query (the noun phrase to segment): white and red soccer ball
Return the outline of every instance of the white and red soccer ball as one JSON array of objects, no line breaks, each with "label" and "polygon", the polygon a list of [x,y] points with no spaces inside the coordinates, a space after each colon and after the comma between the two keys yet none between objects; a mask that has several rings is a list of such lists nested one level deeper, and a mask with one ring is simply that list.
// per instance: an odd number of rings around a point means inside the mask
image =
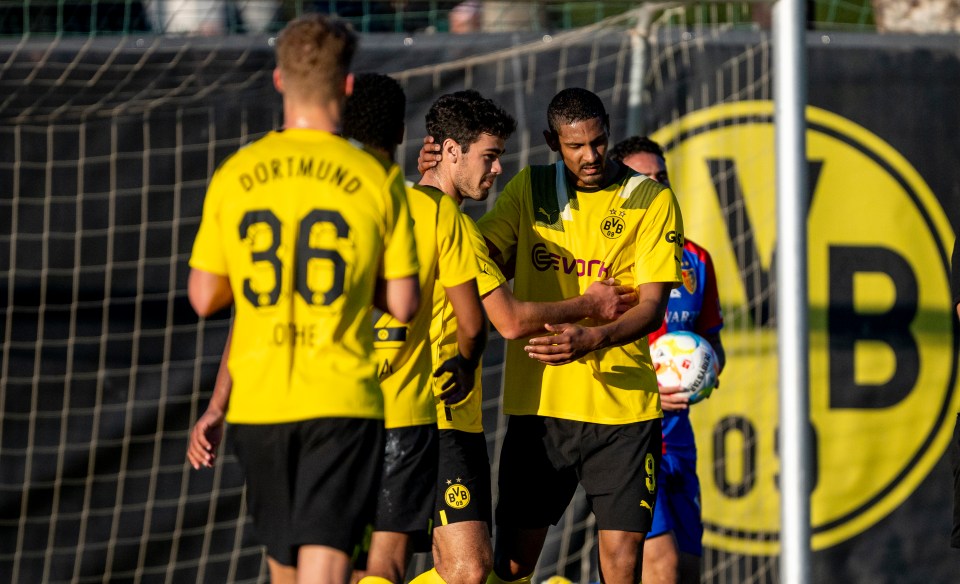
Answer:
[{"label": "white and red soccer ball", "polygon": [[682,395],[687,396],[691,405],[708,398],[717,384],[719,372],[719,363],[715,352],[709,342],[699,335],[686,331],[676,331],[663,334],[651,344],[651,355],[659,383],[664,386],[680,386]]}]

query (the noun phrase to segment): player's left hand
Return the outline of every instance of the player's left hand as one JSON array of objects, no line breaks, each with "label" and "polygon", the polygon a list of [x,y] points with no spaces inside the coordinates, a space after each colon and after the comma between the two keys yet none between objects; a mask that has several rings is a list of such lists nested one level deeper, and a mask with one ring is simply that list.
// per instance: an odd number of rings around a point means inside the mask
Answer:
[{"label": "player's left hand", "polygon": [[530,338],[524,349],[529,357],[548,365],[561,365],[575,361],[594,350],[598,345],[597,333],[591,328],[573,324],[547,324],[543,327],[554,335]]},{"label": "player's left hand", "polygon": [[434,377],[440,377],[446,374],[450,374],[441,384],[441,393],[437,396],[448,406],[453,406],[464,400],[474,388],[476,364],[472,364],[459,354],[442,363],[433,374]]},{"label": "player's left hand", "polygon": [[212,409],[208,409],[200,418],[191,430],[188,444],[187,457],[192,467],[197,470],[203,467],[212,468],[217,458],[217,449],[223,437],[224,412]]},{"label": "player's left hand", "polygon": [[658,384],[661,402],[661,406],[664,411],[681,411],[689,408],[689,397],[684,393],[682,393],[682,389],[679,385],[675,386],[669,386]]}]

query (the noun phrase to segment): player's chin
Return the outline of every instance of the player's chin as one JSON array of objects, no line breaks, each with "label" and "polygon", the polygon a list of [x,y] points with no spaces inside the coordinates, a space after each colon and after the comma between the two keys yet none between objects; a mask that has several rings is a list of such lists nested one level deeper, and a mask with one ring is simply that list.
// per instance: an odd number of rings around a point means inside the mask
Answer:
[{"label": "player's chin", "polygon": [[604,177],[602,171],[598,173],[593,173],[581,172],[579,175],[580,182],[584,185],[589,187],[593,187],[600,186]]},{"label": "player's chin", "polygon": [[489,196],[490,188],[477,187],[465,195],[472,200],[480,202],[485,201]]}]

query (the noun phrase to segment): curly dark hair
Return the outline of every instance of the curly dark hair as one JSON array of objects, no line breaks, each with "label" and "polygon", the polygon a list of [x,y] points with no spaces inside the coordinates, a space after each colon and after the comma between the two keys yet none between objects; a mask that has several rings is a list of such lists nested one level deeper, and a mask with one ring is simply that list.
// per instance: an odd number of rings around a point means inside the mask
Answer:
[{"label": "curly dark hair", "polygon": [[406,98],[403,89],[396,80],[386,75],[374,73],[356,74],[352,94],[347,98],[342,121],[344,137],[351,138],[369,146],[392,152],[402,140],[404,125]]},{"label": "curly dark hair", "polygon": [[485,133],[507,140],[516,129],[516,120],[493,101],[484,97],[474,90],[465,90],[441,96],[434,102],[426,116],[426,131],[439,144],[449,137],[458,143],[465,154],[471,145],[477,141],[481,134]]},{"label": "curly dark hair", "polygon": [[597,95],[583,88],[568,88],[561,91],[554,96],[547,109],[547,120],[550,131],[556,134],[560,126],[593,119],[599,118],[605,128],[609,129],[609,120],[602,101]]},{"label": "curly dark hair", "polygon": [[608,153],[609,158],[614,160],[621,161],[632,154],[643,152],[651,153],[665,160],[663,148],[656,142],[645,136],[632,136],[621,141],[614,145]]}]

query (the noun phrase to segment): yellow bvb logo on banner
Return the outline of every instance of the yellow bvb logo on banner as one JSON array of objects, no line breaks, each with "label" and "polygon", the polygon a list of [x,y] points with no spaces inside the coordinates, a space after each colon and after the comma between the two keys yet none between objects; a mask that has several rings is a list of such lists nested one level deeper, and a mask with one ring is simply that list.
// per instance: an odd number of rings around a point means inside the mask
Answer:
[{"label": "yellow bvb logo on banner", "polygon": [[[866,530],[897,508],[928,474],[947,448],[958,406],[957,365],[948,276],[954,233],[937,198],[907,160],[876,135],[835,114],[808,107],[807,150],[811,199],[808,217],[808,266],[810,346],[810,421],[813,428],[815,469],[811,502],[813,549],[825,549]],[[683,212],[686,236],[708,248],[714,260],[726,325],[722,334],[728,360],[720,388],[690,411],[698,447],[706,546],[747,554],[775,554],[779,551],[778,364],[772,297],[775,278],[776,219],[773,103],[740,101],[692,113],[651,136],[665,146],[671,178]]]}]

